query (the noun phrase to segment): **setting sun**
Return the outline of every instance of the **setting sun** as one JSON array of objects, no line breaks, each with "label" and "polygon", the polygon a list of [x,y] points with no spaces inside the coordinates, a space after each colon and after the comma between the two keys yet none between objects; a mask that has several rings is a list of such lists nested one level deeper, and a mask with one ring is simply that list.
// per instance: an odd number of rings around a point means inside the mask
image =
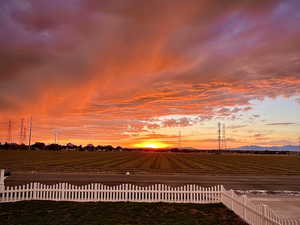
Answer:
[{"label": "setting sun", "polygon": [[146,144],[145,147],[150,148],[159,148],[159,145],[157,144],[149,143],[151,144]]},{"label": "setting sun", "polygon": [[145,142],[143,143],[136,144],[133,146],[140,148],[164,148],[168,147],[168,145],[164,143],[158,142]]}]

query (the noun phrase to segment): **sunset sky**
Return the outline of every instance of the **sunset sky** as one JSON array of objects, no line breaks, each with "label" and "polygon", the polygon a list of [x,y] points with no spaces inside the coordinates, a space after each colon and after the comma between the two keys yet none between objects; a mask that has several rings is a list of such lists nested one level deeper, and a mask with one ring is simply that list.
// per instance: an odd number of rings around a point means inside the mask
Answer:
[{"label": "sunset sky", "polygon": [[42,141],[51,144],[54,140],[54,132],[58,132],[59,143],[118,145],[130,147],[139,147],[156,144],[162,147],[174,147],[178,145],[178,136],[181,131],[182,146],[200,148],[217,148],[217,122],[225,123],[228,148],[246,145],[297,145],[300,134],[300,0],[294,0],[99,0],[0,0],[0,142],[6,142],[8,133],[8,121],[12,120],[13,140],[17,143],[21,118],[33,117],[33,142]]}]

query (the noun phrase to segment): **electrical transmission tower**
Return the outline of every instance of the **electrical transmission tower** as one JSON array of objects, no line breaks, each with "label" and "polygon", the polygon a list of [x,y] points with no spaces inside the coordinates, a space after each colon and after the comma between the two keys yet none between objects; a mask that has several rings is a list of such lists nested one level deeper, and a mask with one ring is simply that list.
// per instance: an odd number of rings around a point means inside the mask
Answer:
[{"label": "electrical transmission tower", "polygon": [[19,144],[23,144],[24,142],[24,118],[22,118],[20,123],[19,138]]},{"label": "electrical transmission tower", "polygon": [[31,145],[32,131],[32,117],[30,117],[29,124],[29,134],[28,147],[30,151],[31,149]]},{"label": "electrical transmission tower", "polygon": [[221,150],[221,124],[219,121],[218,126],[218,149],[220,153]]},{"label": "electrical transmission tower", "polygon": [[181,130],[179,130],[178,139],[178,147],[181,148],[182,147],[181,143],[182,139],[181,141],[182,137],[181,134]]},{"label": "electrical transmission tower", "polygon": [[227,149],[227,145],[226,141],[227,143],[226,134],[226,128],[225,124],[223,124],[219,122],[218,125],[218,147],[219,153],[221,150],[225,150]]},{"label": "electrical transmission tower", "polygon": [[56,128],[54,131],[54,144],[58,144],[58,131]]},{"label": "electrical transmission tower", "polygon": [[24,119],[23,132],[22,143],[26,143],[27,133],[27,128],[26,119]]},{"label": "electrical transmission tower", "polygon": [[222,134],[222,149],[224,150],[228,149],[227,148],[226,138],[225,133],[226,135],[225,130],[225,124],[223,124],[223,125],[222,129],[223,127]]},{"label": "electrical transmission tower", "polygon": [[7,143],[12,143],[12,138],[13,140],[12,135],[12,123],[10,119],[8,122],[8,132],[7,139]]}]

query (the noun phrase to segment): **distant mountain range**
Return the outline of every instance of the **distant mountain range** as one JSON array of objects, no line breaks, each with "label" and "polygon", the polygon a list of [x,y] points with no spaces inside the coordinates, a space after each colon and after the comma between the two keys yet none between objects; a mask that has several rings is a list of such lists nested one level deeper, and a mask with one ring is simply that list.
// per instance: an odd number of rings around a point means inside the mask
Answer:
[{"label": "distant mountain range", "polygon": [[299,151],[299,146],[288,145],[280,146],[260,146],[253,145],[249,146],[243,146],[235,148],[230,149],[233,150],[248,150],[265,151],[267,150],[272,151]]}]

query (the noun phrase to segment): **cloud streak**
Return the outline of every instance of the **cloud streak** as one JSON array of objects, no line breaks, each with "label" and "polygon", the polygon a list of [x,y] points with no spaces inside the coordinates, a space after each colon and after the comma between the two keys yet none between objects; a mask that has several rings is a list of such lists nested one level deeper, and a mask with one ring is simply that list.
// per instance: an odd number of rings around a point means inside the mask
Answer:
[{"label": "cloud streak", "polygon": [[296,123],[286,122],[282,122],[278,123],[269,123],[265,125],[272,126],[283,126],[296,125]]}]

